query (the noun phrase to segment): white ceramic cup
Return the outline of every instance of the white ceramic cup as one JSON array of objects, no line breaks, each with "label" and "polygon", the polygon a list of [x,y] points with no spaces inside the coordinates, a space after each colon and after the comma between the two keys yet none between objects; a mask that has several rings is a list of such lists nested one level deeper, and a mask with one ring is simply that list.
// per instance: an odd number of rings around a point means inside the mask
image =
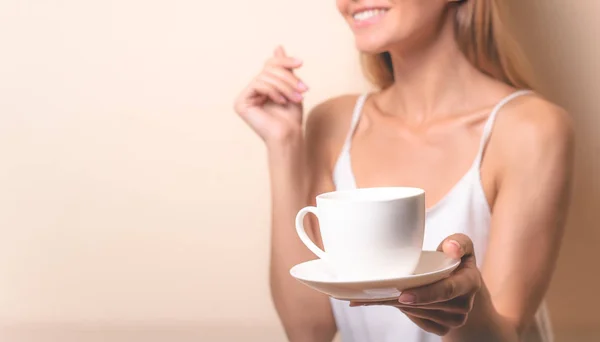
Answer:
[{"label": "white ceramic cup", "polygon": [[[404,187],[381,187],[329,192],[316,197],[317,207],[310,206],[301,209],[296,216],[296,229],[301,240],[312,252],[329,264],[338,278],[353,280],[382,279],[406,276],[413,273],[419,260],[423,244],[425,220],[425,193],[423,189]],[[325,251],[321,250],[307,235],[303,223],[307,213],[312,213],[318,217],[321,235]]]}]

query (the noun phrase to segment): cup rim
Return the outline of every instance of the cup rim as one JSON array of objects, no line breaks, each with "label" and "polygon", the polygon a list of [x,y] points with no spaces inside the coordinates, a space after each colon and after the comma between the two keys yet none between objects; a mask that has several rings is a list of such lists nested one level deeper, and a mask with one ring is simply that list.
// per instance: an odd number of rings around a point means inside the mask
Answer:
[{"label": "cup rim", "polygon": [[[385,187],[369,187],[344,190],[339,190],[327,192],[320,194],[315,198],[319,201],[338,201],[358,203],[373,202],[389,202],[397,200],[413,198],[422,196],[426,193],[424,189],[416,187],[401,187],[397,186],[393,187]],[[376,190],[389,191],[393,194],[390,196],[381,196],[384,197],[379,199],[367,198],[356,198],[343,196],[346,194],[361,192],[365,192],[378,191]],[[334,198],[341,195],[343,198]],[[394,195],[394,191],[399,192]]]}]

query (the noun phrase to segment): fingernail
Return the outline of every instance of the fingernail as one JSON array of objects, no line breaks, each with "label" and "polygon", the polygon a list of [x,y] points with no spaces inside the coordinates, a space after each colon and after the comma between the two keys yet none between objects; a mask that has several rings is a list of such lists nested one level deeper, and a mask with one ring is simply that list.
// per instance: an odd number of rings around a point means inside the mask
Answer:
[{"label": "fingernail", "polygon": [[297,58],[293,58],[293,60],[295,64],[300,64],[304,62],[302,60]]},{"label": "fingernail", "polygon": [[303,96],[299,93],[295,92],[293,94],[293,98],[298,101],[302,101],[303,100]]},{"label": "fingernail", "polygon": [[399,298],[398,300],[400,303],[407,304],[412,304],[416,303],[416,297],[414,294],[410,293],[402,293]]},{"label": "fingernail", "polygon": [[298,84],[298,88],[300,91],[304,91],[308,90],[308,88],[303,82],[299,82]]},{"label": "fingernail", "polygon": [[461,248],[460,242],[459,244],[457,241],[453,240],[449,240],[449,243],[457,247],[458,250],[462,249]]}]

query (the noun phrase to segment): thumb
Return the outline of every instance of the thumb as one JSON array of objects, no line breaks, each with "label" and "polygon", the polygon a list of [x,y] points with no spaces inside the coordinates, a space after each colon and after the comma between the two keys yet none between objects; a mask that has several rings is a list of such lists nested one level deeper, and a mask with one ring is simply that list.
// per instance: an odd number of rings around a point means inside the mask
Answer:
[{"label": "thumb", "polygon": [[446,238],[439,246],[437,250],[443,252],[447,255],[452,258],[459,259],[466,257],[474,256],[474,247],[472,242],[470,238],[463,234],[455,234]]}]

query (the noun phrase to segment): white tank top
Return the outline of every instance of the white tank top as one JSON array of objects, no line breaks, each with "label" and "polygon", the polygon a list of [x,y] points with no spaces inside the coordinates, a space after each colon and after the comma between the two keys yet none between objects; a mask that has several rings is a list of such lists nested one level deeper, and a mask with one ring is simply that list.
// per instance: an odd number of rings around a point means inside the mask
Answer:
[{"label": "white tank top", "polygon": [[[486,251],[491,218],[491,212],[481,183],[480,168],[483,152],[491,133],[496,116],[502,107],[516,97],[532,93],[528,90],[520,90],[501,100],[492,111],[484,127],[477,156],[467,172],[441,200],[426,212],[426,223],[423,250],[436,250],[439,244],[447,237],[456,233],[462,233],[470,237],[474,244],[478,266],[481,266]],[[423,331],[396,308],[380,306],[362,307],[349,307],[348,302],[331,299],[334,316],[343,342],[395,342],[399,341],[414,342],[441,342],[441,337]],[[344,190],[357,188],[351,165],[350,151],[352,138],[359,121],[368,93],[358,98],[353,114],[350,129],[343,147],[334,169],[333,179],[337,190]],[[553,342],[552,332],[545,304],[543,302],[535,317],[536,329],[542,342]]]}]

